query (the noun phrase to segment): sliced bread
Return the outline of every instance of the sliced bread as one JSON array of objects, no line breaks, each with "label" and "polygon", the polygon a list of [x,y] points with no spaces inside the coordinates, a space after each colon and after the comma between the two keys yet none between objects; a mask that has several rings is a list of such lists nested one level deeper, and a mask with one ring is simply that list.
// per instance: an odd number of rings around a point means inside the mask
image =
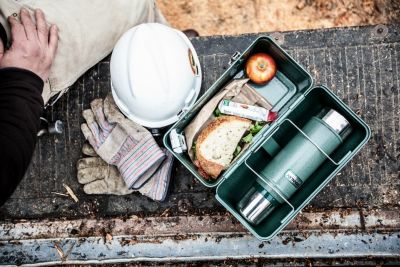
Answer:
[{"label": "sliced bread", "polygon": [[221,116],[212,121],[207,127],[202,130],[197,139],[196,146],[196,152],[197,164],[201,171],[200,173],[204,172],[215,179],[220,175],[221,171],[226,169],[232,161],[234,152],[243,135],[251,125],[251,121],[247,119],[235,116]]}]

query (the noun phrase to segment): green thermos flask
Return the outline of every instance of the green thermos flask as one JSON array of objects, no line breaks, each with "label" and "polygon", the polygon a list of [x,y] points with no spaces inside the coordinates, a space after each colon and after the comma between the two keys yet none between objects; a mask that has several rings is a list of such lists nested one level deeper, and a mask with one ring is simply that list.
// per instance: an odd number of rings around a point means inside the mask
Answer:
[{"label": "green thermos flask", "polygon": [[[301,130],[309,137],[309,139],[299,132],[273,158],[261,172],[262,176],[268,181],[268,183],[259,178],[255,181],[252,187],[244,196],[238,204],[238,209],[242,216],[249,222],[254,225],[259,224],[275,208],[284,202],[283,196],[288,200],[326,159],[326,157],[312,142],[319,146],[327,155],[331,154],[343,141],[351,131],[350,123],[339,113],[332,109],[323,111],[309,120]],[[267,184],[273,184],[274,190]]]}]

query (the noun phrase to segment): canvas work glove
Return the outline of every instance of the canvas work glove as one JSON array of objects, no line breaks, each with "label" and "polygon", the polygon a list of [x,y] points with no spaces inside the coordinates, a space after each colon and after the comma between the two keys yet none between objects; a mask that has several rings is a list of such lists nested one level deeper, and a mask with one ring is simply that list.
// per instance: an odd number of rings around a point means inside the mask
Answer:
[{"label": "canvas work glove", "polygon": [[[108,164],[99,157],[90,145],[85,144],[82,149],[82,153],[90,157],[80,159],[77,164],[77,174],[78,182],[84,185],[83,189],[86,194],[102,194],[125,195],[135,191],[128,188],[116,167]],[[163,201],[167,194],[171,174],[173,158],[173,155],[165,150],[167,156],[160,166],[147,183],[138,190],[142,194],[156,201]]]},{"label": "canvas work glove", "polygon": [[92,148],[87,144],[83,145],[82,153],[85,155],[90,157],[83,158],[77,161],[77,174],[78,182],[84,185],[83,189],[86,194],[105,194],[124,195],[129,194],[133,192],[133,190],[128,189],[123,179],[120,175],[116,167],[108,164],[98,156]]},{"label": "canvas work glove", "polygon": [[145,185],[141,187],[138,191],[142,194],[154,200],[159,201],[163,201],[166,197],[170,181],[171,174],[172,170],[173,158],[173,154],[168,151],[166,148],[161,149],[166,153],[166,157],[160,166],[154,174]]},{"label": "canvas work glove", "polygon": [[165,158],[165,154],[156,143],[152,135],[143,127],[124,117],[118,109],[110,93],[104,100],[100,99],[96,99],[91,102],[91,109],[83,110],[83,116],[87,122],[81,125],[81,129],[84,135],[99,156],[106,162],[117,167],[127,186],[131,189],[137,189],[144,185],[155,172]]}]

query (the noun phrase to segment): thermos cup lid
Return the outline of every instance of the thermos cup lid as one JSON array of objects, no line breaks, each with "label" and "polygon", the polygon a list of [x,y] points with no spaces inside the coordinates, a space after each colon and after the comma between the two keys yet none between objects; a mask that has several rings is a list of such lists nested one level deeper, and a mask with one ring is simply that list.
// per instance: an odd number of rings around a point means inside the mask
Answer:
[{"label": "thermos cup lid", "polygon": [[346,118],[339,113],[333,109],[330,109],[324,116],[323,114],[322,120],[327,124],[338,134],[342,136],[346,134],[350,128],[350,124],[346,119]]},{"label": "thermos cup lid", "polygon": [[254,225],[256,225],[262,220],[279,204],[275,198],[266,190],[263,188],[256,181],[253,186],[241,200],[238,205],[239,211],[244,218],[249,222]]},{"label": "thermos cup lid", "polygon": [[262,212],[263,213],[271,204],[271,202],[266,199],[263,195],[256,191],[247,205],[243,207],[240,211],[245,218],[250,222],[254,224],[256,224]]}]

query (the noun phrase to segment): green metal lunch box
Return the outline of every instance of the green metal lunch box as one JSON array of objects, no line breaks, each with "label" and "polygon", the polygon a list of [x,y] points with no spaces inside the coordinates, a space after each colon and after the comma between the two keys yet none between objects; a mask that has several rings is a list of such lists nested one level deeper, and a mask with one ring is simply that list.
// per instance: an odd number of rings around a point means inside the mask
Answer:
[{"label": "green metal lunch box", "polygon": [[[367,124],[363,121],[333,93],[327,88],[323,86],[313,86],[312,76],[267,35],[258,38],[241,54],[236,54],[235,60],[231,65],[194,105],[191,110],[184,114],[168,131],[164,136],[164,144],[169,151],[203,184],[208,187],[216,187],[216,199],[237,218],[244,226],[260,240],[270,240],[284,228],[347,163],[350,159],[354,157],[370,137],[370,130]],[[272,56],[276,60],[278,71],[273,80],[262,86],[253,85],[273,106],[273,111],[277,111],[279,116],[276,121],[262,129],[254,138],[248,149],[235,159],[229,168],[223,172],[217,180],[206,180],[199,173],[187,154],[188,153],[175,153],[171,146],[170,134],[177,134],[182,138],[182,132],[204,105],[232,79],[244,76],[244,65],[248,57],[259,52],[263,52]],[[306,134],[301,130],[311,117],[316,115],[327,107],[336,110],[351,124],[352,130],[345,140],[329,155],[316,145],[326,158],[322,163],[290,198],[285,198],[280,208],[274,210],[260,223],[256,225],[249,223],[238,210],[237,204],[251,187],[256,179],[264,179],[262,172],[280,149],[290,142],[299,132],[304,135]]]}]

